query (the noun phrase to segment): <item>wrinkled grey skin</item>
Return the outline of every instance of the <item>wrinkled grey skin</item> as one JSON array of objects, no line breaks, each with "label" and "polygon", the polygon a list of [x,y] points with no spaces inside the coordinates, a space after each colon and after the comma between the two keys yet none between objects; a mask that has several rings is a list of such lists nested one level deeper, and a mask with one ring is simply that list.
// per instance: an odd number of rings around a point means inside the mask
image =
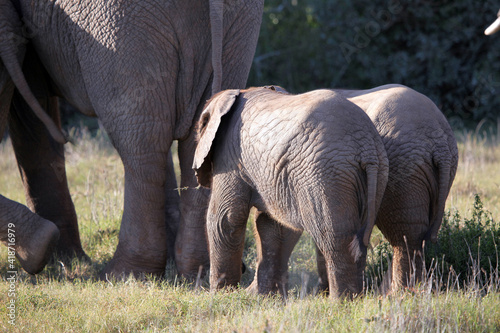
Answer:
[{"label": "wrinkled grey skin", "polygon": [[[387,85],[364,91],[345,91],[339,92],[360,107],[369,115],[383,140],[390,163],[389,180],[377,218],[377,225],[394,248],[394,256],[392,266],[392,289],[408,285],[413,279],[419,280],[422,272],[422,246],[424,240],[436,242],[438,231],[442,222],[446,200],[455,176],[458,162],[458,149],[452,130],[443,114],[429,98],[407,87],[399,85]],[[414,261],[414,271],[411,265]]]},{"label": "wrinkled grey skin", "polygon": [[[366,257],[366,249],[387,179],[388,163],[382,142],[369,118],[357,107],[338,94],[324,89],[294,96],[263,88],[252,88],[247,90],[226,90],[216,95],[210,100],[201,116],[199,127],[200,136],[193,164],[200,185],[211,187],[212,191],[207,217],[207,229],[210,252],[210,284],[212,290],[227,286],[237,286],[241,277],[241,262],[246,224],[250,208],[254,205],[261,213],[259,236],[263,252],[273,247],[274,231],[269,228],[269,235],[263,230],[279,223],[299,233],[304,229],[309,232],[326,259],[329,283],[332,297],[351,296],[362,291],[362,278]],[[257,291],[266,294],[274,290],[272,282],[262,280]],[[263,267],[262,279],[273,275],[274,266]]]},{"label": "wrinkled grey skin", "polygon": [[[421,279],[423,261],[422,254],[423,240],[437,242],[437,234],[442,222],[446,200],[455,177],[458,161],[457,144],[451,128],[443,114],[429,98],[407,87],[393,84],[378,87],[368,90],[334,90],[363,109],[373,122],[384,142],[390,166],[388,182],[377,217],[376,224],[393,247],[394,253],[392,264],[392,290],[403,287],[410,286]],[[322,282],[326,280],[327,276],[324,267],[319,269]],[[323,282],[323,288],[328,285]]]},{"label": "wrinkled grey skin", "polygon": [[16,202],[10,200],[0,195],[0,241],[8,247],[9,259],[11,254],[14,254],[25,271],[31,274],[39,273],[43,269],[50,258],[59,238],[59,231],[55,224],[38,216],[32,212],[26,207]]},{"label": "wrinkled grey skin", "polygon": [[[434,103],[425,96],[407,87],[400,85],[386,85],[367,90],[334,90],[364,110],[372,120],[384,143],[390,166],[388,182],[377,217],[376,224],[393,247],[394,255],[392,266],[392,290],[411,285],[421,279],[422,269],[422,254],[423,240],[436,242],[438,231],[442,221],[446,200],[456,173],[458,158],[457,144],[452,131],[444,116]],[[268,274],[279,287],[286,291],[288,257],[301,234],[283,226],[269,224],[267,216],[260,214],[256,220],[258,230],[263,219],[266,231],[260,232],[274,235],[273,245],[276,249],[262,252],[259,246],[257,273],[260,269],[260,263],[264,261],[264,267],[275,267],[274,271]],[[324,256],[318,251],[317,256],[320,279],[320,290],[328,290],[328,276]],[[250,289],[257,290],[262,282],[257,279],[257,275]],[[278,91],[285,91],[280,87],[272,87]]]},{"label": "wrinkled grey skin", "polygon": [[[79,239],[76,216],[67,187],[62,144],[66,139],[57,135],[59,118],[56,96],[64,98],[84,114],[99,117],[123,161],[125,172],[125,202],[118,247],[113,258],[102,273],[115,275],[149,273],[162,274],[175,237],[175,258],[179,273],[188,276],[196,274],[200,265],[208,267],[208,254],[204,229],[204,218],[208,201],[208,191],[195,190],[196,180],[191,168],[195,145],[192,127],[205,101],[220,88],[241,87],[245,85],[257,41],[263,5],[263,0],[229,2],[225,4],[220,1],[201,2],[192,0],[186,1],[107,2],[87,0],[79,1],[19,1],[15,11],[10,1],[1,0],[0,41],[0,55],[20,93],[13,96],[9,125],[30,208],[41,216],[54,222],[60,230],[59,251],[84,256]],[[22,61],[26,79],[37,100],[55,124],[55,128],[40,114],[34,115],[26,110],[39,110],[23,88],[14,64]],[[173,140],[178,140],[182,188],[191,188],[181,192],[180,205],[177,209],[178,197],[169,150]]]}]

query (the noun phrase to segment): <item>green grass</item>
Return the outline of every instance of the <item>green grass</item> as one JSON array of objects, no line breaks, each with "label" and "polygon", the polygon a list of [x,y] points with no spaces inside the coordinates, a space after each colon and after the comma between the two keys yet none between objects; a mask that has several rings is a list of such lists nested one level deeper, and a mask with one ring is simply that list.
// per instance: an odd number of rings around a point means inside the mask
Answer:
[{"label": "green grass", "polygon": [[474,198],[475,194],[479,194],[485,206],[498,220],[500,213],[500,134],[495,136],[491,135],[481,137],[478,133],[465,132],[456,134],[459,142],[459,165],[453,186],[447,201],[447,208],[456,211],[460,211],[462,215],[469,216],[473,210]]},{"label": "green grass", "polygon": [[[85,132],[74,134],[78,145],[66,147],[67,170],[71,193],[77,210],[83,247],[93,263],[74,261],[66,266],[56,261],[37,276],[30,276],[20,268],[16,285],[16,327],[8,323],[9,290],[6,246],[0,249],[0,272],[3,280],[0,286],[0,331],[19,332],[155,332],[159,331],[202,332],[321,332],[325,331],[346,332],[410,332],[433,331],[495,332],[500,330],[500,295],[497,265],[496,270],[497,278],[488,280],[481,278],[481,267],[473,267],[470,278],[463,283],[458,283],[458,277],[445,273],[445,265],[431,264],[427,273],[428,278],[419,286],[390,296],[379,296],[376,285],[370,281],[365,295],[350,302],[334,301],[314,294],[317,281],[314,245],[309,236],[302,237],[293,254],[289,264],[291,290],[287,299],[249,295],[243,288],[213,294],[207,291],[208,283],[206,277],[199,288],[177,278],[172,267],[167,268],[166,278],[162,282],[149,277],[139,280],[102,282],[96,280],[98,273],[113,254],[116,246],[123,205],[123,169],[120,160],[104,136],[91,137]],[[466,134],[459,136],[460,165],[447,205],[451,225],[457,221],[460,230],[466,229],[465,221],[477,221],[474,197],[479,194],[486,211],[492,212],[489,221],[498,227],[500,200],[500,147],[498,143],[485,142],[472,135]],[[0,193],[11,199],[24,203],[24,194],[10,142],[0,144]],[[251,223],[248,224],[244,261],[248,268],[242,279],[241,287],[247,286],[253,278],[256,253]],[[385,272],[376,264],[381,258],[370,251],[367,275],[377,276],[379,282]],[[371,241],[375,249],[386,246],[380,232],[376,230]],[[457,211],[461,219],[453,219]]]},{"label": "green grass", "polygon": [[[323,297],[308,295],[302,298],[294,292],[285,302],[277,297],[266,297],[249,295],[243,290],[212,294],[203,290],[194,290],[189,286],[168,282],[130,280],[114,284],[99,282],[38,280],[33,277],[32,281],[18,282],[17,322],[14,330],[3,320],[0,327],[13,332],[110,332],[162,331],[209,332],[297,332],[312,331],[359,332],[363,331],[374,332],[388,331],[401,332],[429,331],[494,332],[500,328],[500,294],[496,293],[480,296],[465,292],[453,291],[436,295],[428,292],[404,292],[387,297],[370,294],[351,302],[333,301]],[[8,288],[3,283],[0,287],[0,294],[5,295]],[[1,319],[7,317],[3,306],[0,312]]]}]

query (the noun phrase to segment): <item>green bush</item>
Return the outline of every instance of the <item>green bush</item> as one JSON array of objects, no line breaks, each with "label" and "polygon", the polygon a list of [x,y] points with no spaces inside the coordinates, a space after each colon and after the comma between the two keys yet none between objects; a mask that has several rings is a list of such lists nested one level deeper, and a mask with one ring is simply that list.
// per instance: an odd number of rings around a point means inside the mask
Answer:
[{"label": "green bush", "polygon": [[457,274],[459,282],[470,282],[471,279],[479,279],[486,282],[492,279],[498,281],[499,267],[500,225],[494,222],[490,212],[484,210],[480,197],[476,193],[474,201],[474,208],[471,218],[461,218],[457,211],[452,215],[449,211],[445,214],[442,226],[438,234],[438,244],[428,244],[425,249],[426,265],[429,267],[433,261],[441,266],[445,275],[451,271]]},{"label": "green bush", "polygon": [[481,120],[486,119],[496,123],[500,113],[500,35],[485,36],[483,30],[495,20],[499,5],[496,1],[452,0],[359,0],[355,1],[301,0],[266,0],[260,37],[248,85],[278,84],[296,93],[319,88],[340,88],[364,89],[389,83],[405,84],[428,96],[439,106],[455,127],[464,125],[474,125]]},{"label": "green bush", "polygon": [[[500,225],[493,220],[491,213],[484,209],[480,197],[476,194],[474,200],[474,207],[471,218],[462,218],[458,212],[453,213],[446,211],[438,236],[437,244],[427,243],[424,248],[427,272],[431,272],[443,282],[447,284],[448,278],[452,279],[451,283],[459,282],[461,286],[470,286],[472,282],[486,285],[491,282],[499,284],[500,248]],[[383,241],[374,248],[369,254],[366,275],[368,284],[373,283],[378,284],[388,269],[392,256],[392,249],[387,241]]]},{"label": "green bush", "polygon": [[365,270],[365,276],[366,286],[368,286],[368,289],[377,288],[385,280],[385,276],[387,272],[390,268],[391,260],[392,262],[393,251],[391,246],[387,240],[383,240],[372,249],[368,251],[367,260],[367,264]]}]

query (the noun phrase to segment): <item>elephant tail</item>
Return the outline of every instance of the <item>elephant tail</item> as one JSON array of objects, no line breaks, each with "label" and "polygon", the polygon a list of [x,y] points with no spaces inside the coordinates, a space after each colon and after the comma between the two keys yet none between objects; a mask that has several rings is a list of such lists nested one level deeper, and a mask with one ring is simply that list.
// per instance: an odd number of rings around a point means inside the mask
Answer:
[{"label": "elephant tail", "polygon": [[63,144],[67,142],[65,137],[59,128],[43,109],[31,91],[27,83],[18,60],[17,53],[17,48],[26,42],[20,31],[20,22],[15,19],[19,17],[11,2],[7,1],[1,7],[2,11],[0,19],[3,21],[0,24],[0,57],[14,84],[27,103],[32,109],[37,117],[42,121],[55,141]]},{"label": "elephant tail", "polygon": [[[385,170],[379,170],[384,167],[371,163],[366,165],[365,171],[367,178],[367,208],[364,228],[361,229],[354,238],[349,245],[350,251],[356,261],[361,257],[363,248],[365,249],[368,247],[372,231],[376,221],[376,215],[380,204],[380,200],[377,200],[377,193],[384,190],[387,182],[388,171],[387,164]],[[379,187],[385,187],[382,189]]]},{"label": "elephant tail", "polygon": [[213,71],[212,92],[212,96],[218,92],[222,89],[222,59],[223,37],[223,14],[224,0],[209,0],[210,16],[211,33],[212,47],[212,63]]},{"label": "elephant tail", "polygon": [[379,166],[370,163],[366,165],[367,185],[367,212],[366,223],[362,238],[363,244],[367,247],[369,243],[370,238],[373,228],[375,224],[378,206],[381,203],[377,201],[377,193],[384,190],[377,187],[384,186],[387,182],[387,171],[385,174],[385,182],[380,182],[379,175],[380,171]]},{"label": "elephant tail", "polygon": [[437,167],[439,171],[438,178],[438,191],[437,204],[435,210],[431,209],[432,218],[431,219],[431,226],[426,239],[430,238],[431,242],[436,243],[437,241],[437,235],[443,220],[444,213],[446,201],[449,193],[454,176],[452,176],[452,170],[450,166],[450,160],[442,163],[438,163]]},{"label": "elephant tail", "polygon": [[35,114],[42,122],[46,127],[53,139],[59,143],[64,144],[68,141],[62,132],[41,106],[29,87],[19,64],[15,56],[9,54],[7,55],[2,52],[1,58],[14,84],[27,103],[31,108]]}]

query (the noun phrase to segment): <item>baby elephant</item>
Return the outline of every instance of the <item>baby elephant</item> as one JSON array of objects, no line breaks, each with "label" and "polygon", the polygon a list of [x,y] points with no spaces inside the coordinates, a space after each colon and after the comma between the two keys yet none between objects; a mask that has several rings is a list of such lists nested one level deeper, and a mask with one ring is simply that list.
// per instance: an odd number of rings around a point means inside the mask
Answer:
[{"label": "baby elephant", "polygon": [[[241,277],[241,264],[247,220],[251,207],[255,207],[267,216],[269,236],[259,231],[262,248],[273,247],[273,225],[275,221],[298,232],[305,230],[310,234],[325,258],[331,297],[351,296],[362,291],[362,279],[366,258],[366,250],[388,177],[388,162],[383,143],[369,117],[358,107],[337,93],[326,90],[318,90],[298,95],[285,94],[264,87],[245,90],[227,90],[213,96],[202,113],[198,128],[199,142],[195,153],[193,168],[201,185],[212,188],[207,220],[210,257],[210,284],[212,290],[227,286],[237,286]],[[270,284],[259,283],[258,292],[266,294],[272,291]],[[282,253],[274,253],[277,258]]]}]

